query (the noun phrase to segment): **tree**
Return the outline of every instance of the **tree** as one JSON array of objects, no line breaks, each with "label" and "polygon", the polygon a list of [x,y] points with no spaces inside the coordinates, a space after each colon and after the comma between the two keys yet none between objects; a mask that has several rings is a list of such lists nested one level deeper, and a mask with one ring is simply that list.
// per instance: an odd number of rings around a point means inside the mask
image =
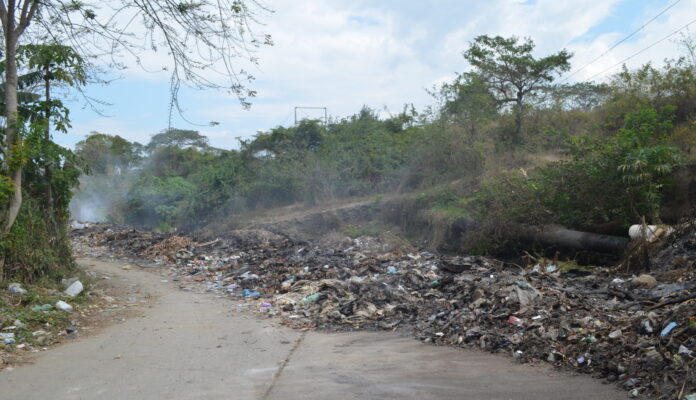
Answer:
[{"label": "tree", "polygon": [[[75,0],[0,0],[0,19],[3,29],[5,64],[5,127],[0,148],[2,156],[2,182],[10,184],[12,192],[2,213],[2,233],[9,234],[16,220],[22,204],[22,178],[28,145],[23,136],[23,120],[18,114],[18,49],[21,44],[33,42],[70,45],[83,58],[101,57],[109,67],[121,68],[125,65],[117,59],[118,54],[129,54],[140,64],[139,54],[144,50],[165,51],[171,63],[165,67],[171,71],[171,85],[170,110],[180,110],[177,94],[182,83],[201,89],[210,88],[226,89],[237,97],[244,107],[248,106],[248,98],[256,94],[246,86],[253,77],[237,64],[236,58],[240,57],[257,64],[253,49],[272,44],[270,36],[257,37],[250,28],[257,22],[256,15],[259,10],[267,10],[255,0],[214,0],[186,1],[158,0],[108,0],[91,3]],[[214,79],[219,75],[227,79],[222,84]]]},{"label": "tree", "polygon": [[89,136],[76,144],[76,154],[84,160],[89,167],[92,173],[112,176],[117,173],[124,173],[138,164],[142,157],[143,146],[137,143],[131,142],[117,135],[109,135],[96,132],[92,132]]},{"label": "tree", "polygon": [[[29,44],[18,47],[18,57],[33,74],[39,73],[44,83],[44,101],[39,105],[40,111],[43,111],[43,115],[30,116],[44,119],[45,128],[42,147],[46,149],[50,148],[52,143],[50,130],[51,122],[54,116],[54,109],[63,110],[66,116],[56,115],[58,121],[63,121],[67,122],[67,112],[60,101],[53,101],[51,97],[51,82],[53,81],[59,84],[66,84],[73,87],[79,87],[85,84],[87,79],[87,62],[70,47],[58,44]],[[51,162],[54,157],[46,157],[44,168],[45,190],[47,210],[51,216],[54,212],[54,197],[51,184],[54,166]],[[61,131],[68,127],[61,127]]]},{"label": "tree", "polygon": [[504,38],[500,36],[492,37],[483,35],[477,37],[468,49],[463,54],[464,58],[470,63],[500,104],[514,103],[515,127],[512,137],[512,142],[518,144],[522,142],[521,136],[524,101],[526,96],[554,80],[553,74],[564,72],[570,69],[569,59],[573,56],[565,50],[542,58],[536,58],[531,54],[535,47],[532,40],[528,38],[521,42],[517,37]]},{"label": "tree", "polygon": [[152,152],[160,147],[176,147],[181,149],[188,148],[194,148],[200,151],[208,149],[209,145],[208,138],[202,135],[197,131],[172,128],[169,128],[153,136],[146,147],[147,152]]},{"label": "tree", "polygon": [[485,121],[489,120],[497,114],[497,104],[496,99],[488,89],[485,82],[476,73],[464,73],[459,75],[453,83],[446,83],[442,85],[438,93],[432,93],[441,97],[444,101],[442,112],[443,117],[465,126],[472,139],[477,139],[479,126]]}]

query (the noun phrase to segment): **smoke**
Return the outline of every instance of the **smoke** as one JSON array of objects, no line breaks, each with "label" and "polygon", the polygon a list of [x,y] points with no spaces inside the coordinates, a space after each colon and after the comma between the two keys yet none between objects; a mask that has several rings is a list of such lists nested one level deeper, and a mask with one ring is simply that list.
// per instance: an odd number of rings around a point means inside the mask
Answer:
[{"label": "smoke", "polygon": [[94,175],[80,177],[80,185],[70,203],[70,212],[74,220],[85,222],[123,222],[120,211],[124,208],[127,199],[127,195],[133,181],[133,177],[129,175],[118,175],[114,176],[102,175]]}]

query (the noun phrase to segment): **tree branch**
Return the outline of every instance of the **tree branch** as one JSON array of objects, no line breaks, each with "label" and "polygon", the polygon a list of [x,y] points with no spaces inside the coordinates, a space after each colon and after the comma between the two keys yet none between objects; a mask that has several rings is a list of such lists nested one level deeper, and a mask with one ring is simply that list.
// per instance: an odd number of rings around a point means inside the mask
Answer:
[{"label": "tree branch", "polygon": [[34,0],[30,1],[26,0],[25,1],[22,7],[22,11],[20,15],[20,20],[16,30],[16,34],[17,36],[21,35],[31,22],[37,10],[39,4],[39,0]]}]

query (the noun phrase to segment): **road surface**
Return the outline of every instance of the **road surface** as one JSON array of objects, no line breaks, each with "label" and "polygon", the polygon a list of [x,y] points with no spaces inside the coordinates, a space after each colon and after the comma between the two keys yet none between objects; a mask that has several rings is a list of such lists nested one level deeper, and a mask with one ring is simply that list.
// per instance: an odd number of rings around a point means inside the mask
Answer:
[{"label": "road surface", "polygon": [[121,289],[123,296],[151,297],[138,315],[104,329],[100,333],[71,342],[39,354],[31,364],[0,372],[0,399],[104,400],[167,399],[276,399],[280,400],[319,399],[574,399],[626,399],[626,393],[587,377],[568,376],[544,367],[515,364],[510,358],[472,351],[421,344],[413,339],[387,333],[361,333],[329,334],[297,331],[281,326],[274,320],[237,312],[233,303],[210,294],[183,291],[152,271],[122,269],[123,264],[82,260],[83,264],[101,276],[110,276],[109,284]]}]

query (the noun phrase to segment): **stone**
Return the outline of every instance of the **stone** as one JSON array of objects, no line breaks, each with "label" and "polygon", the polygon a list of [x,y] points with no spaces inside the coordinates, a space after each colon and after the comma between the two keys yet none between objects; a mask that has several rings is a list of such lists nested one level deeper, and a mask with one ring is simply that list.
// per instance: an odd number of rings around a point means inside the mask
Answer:
[{"label": "stone", "polygon": [[647,274],[643,274],[631,280],[631,286],[635,288],[640,288],[651,289],[657,286],[657,280],[652,276]]}]

